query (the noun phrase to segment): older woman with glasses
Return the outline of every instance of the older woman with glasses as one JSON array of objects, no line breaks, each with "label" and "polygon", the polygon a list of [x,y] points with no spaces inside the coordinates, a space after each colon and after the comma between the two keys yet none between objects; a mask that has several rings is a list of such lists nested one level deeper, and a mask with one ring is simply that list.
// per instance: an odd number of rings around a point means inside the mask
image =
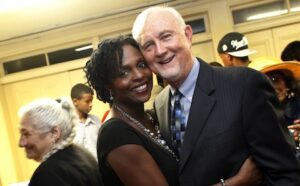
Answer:
[{"label": "older woman with glasses", "polygon": [[77,123],[77,119],[72,106],[72,103],[65,99],[58,100],[50,99],[39,99],[28,104],[21,108],[19,113],[21,118],[20,127],[20,134],[19,146],[26,149],[25,150],[27,158],[32,159],[41,163],[35,171],[30,180],[29,186],[88,186],[95,186],[102,185],[101,179],[96,160],[89,152],[72,143],[75,134],[74,127]]},{"label": "older woman with glasses", "polygon": [[282,62],[276,59],[269,57],[261,57],[254,60],[249,66],[266,74],[267,75],[276,91],[278,99],[281,102],[285,117],[288,127],[293,134],[296,141],[299,142],[300,120],[300,101],[299,88],[296,81],[300,79],[300,63],[291,61],[289,62]]}]

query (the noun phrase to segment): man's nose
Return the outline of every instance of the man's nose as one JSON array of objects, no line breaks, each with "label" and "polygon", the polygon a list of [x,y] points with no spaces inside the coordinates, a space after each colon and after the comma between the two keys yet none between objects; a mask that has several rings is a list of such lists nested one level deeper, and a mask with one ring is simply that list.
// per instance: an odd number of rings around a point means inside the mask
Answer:
[{"label": "man's nose", "polygon": [[160,57],[164,55],[166,52],[167,51],[165,46],[161,43],[157,43],[156,46],[156,55]]}]

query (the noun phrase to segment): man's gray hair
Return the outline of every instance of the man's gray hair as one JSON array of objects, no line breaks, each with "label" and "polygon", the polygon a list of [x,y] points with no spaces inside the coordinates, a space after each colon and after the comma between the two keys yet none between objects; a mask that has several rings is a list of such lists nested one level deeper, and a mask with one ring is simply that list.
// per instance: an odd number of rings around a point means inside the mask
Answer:
[{"label": "man's gray hair", "polygon": [[186,25],[184,20],[180,14],[177,10],[171,7],[155,6],[151,7],[150,7],[141,12],[137,17],[134,22],[132,30],[132,35],[134,39],[138,42],[140,42],[140,36],[143,31],[144,26],[147,19],[150,14],[156,12],[168,12],[172,14],[176,19],[181,29],[184,30],[184,29]]}]

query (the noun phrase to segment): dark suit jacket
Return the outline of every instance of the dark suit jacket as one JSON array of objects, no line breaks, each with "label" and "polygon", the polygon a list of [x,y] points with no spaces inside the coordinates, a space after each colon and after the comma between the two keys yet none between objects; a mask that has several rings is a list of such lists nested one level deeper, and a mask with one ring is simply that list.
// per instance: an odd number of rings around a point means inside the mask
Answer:
[{"label": "dark suit jacket", "polygon": [[[300,166],[295,157],[293,138],[290,137],[284,121],[279,102],[271,85],[265,76],[259,72],[246,68],[213,68],[204,62],[200,60],[200,69],[193,97],[184,140],[180,156],[180,184],[188,186],[204,186],[214,184],[219,182],[221,178],[228,178],[236,174],[247,157],[252,156],[265,175],[267,185],[293,186],[300,185]],[[157,97],[154,104],[158,119],[161,126],[161,131],[163,136],[170,146],[171,142],[169,120],[169,97],[170,91],[168,86]]]},{"label": "dark suit jacket", "polygon": [[67,147],[58,151],[50,156],[47,160],[41,163],[35,171],[30,181],[29,186],[103,186],[101,175],[99,171],[97,161],[90,152],[83,148],[79,146],[75,145],[71,145]]}]

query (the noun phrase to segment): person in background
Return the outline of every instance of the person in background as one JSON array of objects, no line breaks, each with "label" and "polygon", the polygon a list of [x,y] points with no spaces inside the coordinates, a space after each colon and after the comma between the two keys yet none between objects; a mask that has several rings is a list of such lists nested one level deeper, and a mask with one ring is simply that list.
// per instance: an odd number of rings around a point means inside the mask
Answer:
[{"label": "person in background", "polygon": [[40,162],[40,164],[33,174],[30,180],[29,186],[101,186],[102,184],[101,176],[98,169],[96,160],[94,158],[88,151],[78,146],[73,144],[73,139],[75,135],[74,127],[78,121],[71,102],[63,98],[58,101],[48,98],[44,98],[32,102],[22,107],[19,112],[20,118],[20,135],[19,146],[25,149],[27,158]]},{"label": "person in background", "polygon": [[109,117],[110,110],[111,109],[107,110],[106,109],[105,113],[104,113],[102,118],[101,121],[103,124],[110,116]]},{"label": "person in background", "polygon": [[[214,68],[199,58],[194,57],[191,50],[193,33],[191,25],[186,25],[182,17],[173,7],[150,7],[141,12],[137,17],[133,25],[132,34],[134,38],[139,44],[142,53],[150,69],[166,81],[169,85],[157,96],[154,104],[157,117],[160,124],[160,131],[167,143],[179,156],[179,181],[182,186],[203,186],[215,184],[220,185],[235,185],[226,179],[236,174],[245,160],[251,156],[264,175],[264,181],[267,185],[288,186],[300,185],[300,166],[294,154],[295,145],[286,127],[282,127],[284,119],[278,111],[280,106],[274,90],[267,78],[261,73],[249,68]],[[222,46],[224,51],[236,54],[249,53],[245,39],[240,40],[235,39],[237,47],[228,45],[229,50]]]},{"label": "person in background", "polygon": [[[300,42],[299,40],[295,40],[295,41],[290,42],[284,49],[281,54],[281,60],[285,62],[286,61],[295,61],[300,62]],[[295,130],[294,134],[295,138],[295,140],[299,139],[300,129],[300,120],[296,120],[294,125],[290,125],[289,127],[291,130]],[[297,85],[299,89],[300,86],[300,77],[297,81]],[[300,155],[299,156],[300,158]]]},{"label": "person in background", "polygon": [[92,89],[86,85],[84,84],[79,83],[75,85],[74,85],[71,90],[71,98],[74,106],[78,115],[80,121],[78,125],[76,127],[76,134],[73,142],[84,147],[90,151],[94,156],[97,160],[97,154],[96,145],[97,141],[98,131],[101,125],[101,122],[99,118],[95,115],[89,114],[92,108],[92,103],[94,94]]},{"label": "person in background", "polygon": [[256,51],[248,48],[248,39],[242,34],[238,32],[231,32],[222,37],[219,42],[217,50],[221,59],[222,59],[223,63],[225,67],[234,66],[242,66],[246,67],[250,64],[249,55],[256,53]]},{"label": "person in background", "polygon": [[[111,104],[110,118],[104,122],[100,130],[97,149],[98,155],[98,163],[105,185],[153,185],[157,186],[166,185],[174,186],[179,185],[178,180],[178,160],[173,151],[169,148],[161,137],[157,122],[152,112],[148,111],[144,112],[144,103],[150,99],[152,87],[152,74],[139,50],[138,45],[133,38],[120,36],[116,38],[103,40],[94,52],[84,68],[88,82],[96,91],[98,99]],[[246,176],[248,179],[248,183],[253,183],[253,178],[260,173],[249,174],[249,172],[253,173],[258,170],[249,158],[244,164],[244,167],[235,176],[230,179],[239,181]]]},{"label": "person in background", "polygon": [[[277,96],[282,106],[284,113],[284,118],[285,116],[287,126],[291,129],[297,129],[300,123],[300,103],[299,88],[296,81],[300,79],[300,63],[289,61],[291,62],[282,62],[278,59],[267,56],[263,56],[256,59],[248,66],[265,73],[270,80],[277,93]],[[299,142],[299,129],[292,132],[297,143]]]},{"label": "person in background", "polygon": [[300,62],[300,41],[296,40],[297,41],[290,42],[284,49],[281,54],[281,60],[284,61],[296,61]]},{"label": "person in background", "polygon": [[110,113],[111,107],[113,105],[109,104],[109,108],[110,109],[106,110],[101,119],[101,123],[103,123],[111,117]]}]

